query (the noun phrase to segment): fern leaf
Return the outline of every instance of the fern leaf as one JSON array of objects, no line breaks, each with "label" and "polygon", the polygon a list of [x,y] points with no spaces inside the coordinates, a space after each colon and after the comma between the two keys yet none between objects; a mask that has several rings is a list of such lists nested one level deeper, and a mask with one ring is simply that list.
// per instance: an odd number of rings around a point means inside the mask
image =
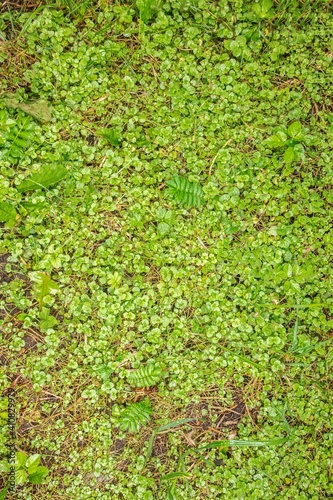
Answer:
[{"label": "fern leaf", "polygon": [[8,115],[5,110],[0,110],[0,146],[1,150],[0,155],[0,159],[7,160],[14,164],[15,164],[23,157],[25,149],[27,149],[31,142],[34,135],[34,131],[35,125],[32,119],[28,116],[23,115],[23,113],[19,112],[16,120],[11,119]]},{"label": "fern leaf", "polygon": [[127,379],[131,386],[136,387],[147,387],[155,385],[160,379],[162,375],[162,366],[158,363],[152,363],[142,366],[138,369],[130,373],[127,377]]},{"label": "fern leaf", "polygon": [[165,183],[169,187],[168,192],[175,200],[184,205],[188,207],[199,207],[204,203],[203,196],[203,191],[201,185],[197,182],[190,182],[187,178],[176,175],[170,180]]},{"label": "fern leaf", "polygon": [[130,432],[138,432],[141,426],[145,425],[149,420],[152,413],[151,401],[147,398],[145,400],[135,403],[130,404],[126,408],[122,413],[119,418],[118,424],[121,430],[125,431],[127,430]]}]

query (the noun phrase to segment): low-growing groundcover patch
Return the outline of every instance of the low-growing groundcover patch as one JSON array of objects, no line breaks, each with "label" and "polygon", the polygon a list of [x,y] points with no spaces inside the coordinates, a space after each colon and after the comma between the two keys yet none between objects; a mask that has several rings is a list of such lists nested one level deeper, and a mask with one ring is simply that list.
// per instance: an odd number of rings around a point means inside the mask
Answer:
[{"label": "low-growing groundcover patch", "polygon": [[333,116],[332,93],[333,25],[332,2],[315,0],[237,1],[186,0],[122,2],[113,0],[3,2],[0,21],[0,169],[1,381],[1,488],[8,484],[7,388],[15,387],[17,492],[7,491],[6,498],[53,499],[318,499],[333,498],[332,369],[332,176]]}]

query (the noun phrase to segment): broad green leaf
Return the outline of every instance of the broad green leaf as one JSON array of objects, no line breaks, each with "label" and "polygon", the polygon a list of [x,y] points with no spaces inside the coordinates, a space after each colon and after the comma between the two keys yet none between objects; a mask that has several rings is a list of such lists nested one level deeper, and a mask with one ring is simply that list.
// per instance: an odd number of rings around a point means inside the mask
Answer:
[{"label": "broad green leaf", "polygon": [[24,192],[32,190],[37,190],[45,188],[55,184],[59,182],[66,177],[67,173],[66,168],[61,165],[47,165],[38,172],[32,175],[21,183],[17,188],[19,192]]},{"label": "broad green leaf", "polygon": [[17,213],[13,205],[9,203],[5,202],[0,202],[0,221],[2,222],[6,222],[15,221]]},{"label": "broad green leaf", "polygon": [[110,142],[111,145],[115,146],[119,146],[121,142],[120,137],[121,139],[121,134],[119,130],[117,130],[110,128],[103,128],[96,131],[96,135],[100,136],[106,139]]},{"label": "broad green leaf", "polygon": [[157,227],[157,231],[160,235],[164,235],[168,233],[170,229],[170,225],[168,223],[164,222],[160,222]]},{"label": "broad green leaf", "polygon": [[288,147],[284,154],[284,159],[285,163],[290,164],[294,159],[295,155],[294,148],[292,147]]},{"label": "broad green leaf", "polygon": [[41,457],[39,454],[30,455],[26,462],[26,467],[28,468],[28,472],[29,474],[33,474],[36,471],[41,459]]},{"label": "broad green leaf", "polygon": [[287,140],[287,136],[284,132],[280,131],[278,132],[269,138],[265,140],[265,144],[272,148],[278,148],[284,146],[284,145]]},{"label": "broad green leaf", "polygon": [[27,460],[27,456],[26,453],[22,452],[17,452],[16,455],[16,466],[21,468],[25,466]]},{"label": "broad green leaf", "polygon": [[57,324],[58,322],[56,318],[50,314],[49,309],[45,308],[42,308],[42,309],[39,316],[40,320],[40,327],[42,331],[46,331],[49,328],[51,328]]},{"label": "broad green leaf", "polygon": [[43,100],[36,101],[35,103],[28,104],[20,102],[13,98],[9,98],[6,102],[6,106],[10,108],[19,109],[41,122],[49,122],[52,118],[52,114],[47,102]]},{"label": "broad green leaf", "polygon": [[48,274],[41,272],[35,272],[31,274],[31,278],[35,283],[33,290],[33,292],[38,302],[40,308],[41,310],[44,303],[44,300],[49,294],[58,290],[58,284],[54,281],[51,278]]},{"label": "broad green leaf", "polygon": [[148,23],[154,14],[158,6],[159,6],[160,0],[136,0],[136,4],[139,11],[139,15],[141,20],[145,23]]},{"label": "broad green leaf", "polygon": [[26,481],[28,477],[28,476],[27,472],[23,469],[18,469],[16,472],[15,477],[15,481],[17,485],[23,485]]},{"label": "broad green leaf", "polygon": [[36,470],[33,474],[29,474],[28,478],[29,482],[33,484],[37,484],[37,485],[42,483],[44,478],[48,475],[49,471],[47,467],[43,466],[38,466]]},{"label": "broad green leaf", "polygon": [[293,123],[288,127],[288,133],[290,137],[295,138],[302,135],[302,124],[298,121],[297,121]]},{"label": "broad green leaf", "polygon": [[271,9],[273,6],[273,2],[270,0],[262,0],[261,3],[255,3],[252,5],[252,9],[255,14],[261,19],[270,19],[274,14],[272,10]]},{"label": "broad green leaf", "polygon": [[6,473],[10,471],[10,466],[7,459],[2,459],[0,462],[0,472],[4,472]]}]

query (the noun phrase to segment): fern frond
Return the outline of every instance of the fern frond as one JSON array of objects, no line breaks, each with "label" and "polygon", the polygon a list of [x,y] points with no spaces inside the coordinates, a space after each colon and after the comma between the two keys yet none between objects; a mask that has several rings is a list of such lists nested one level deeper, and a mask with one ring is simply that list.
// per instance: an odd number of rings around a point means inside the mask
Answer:
[{"label": "fern frond", "polygon": [[25,151],[31,143],[34,133],[35,124],[30,116],[27,116],[20,112],[18,114],[16,121],[9,117],[5,110],[1,110],[0,113],[0,159],[7,160],[15,164],[23,157]]},{"label": "fern frond", "polygon": [[151,363],[144,366],[142,366],[136,370],[130,373],[127,377],[129,384],[134,387],[147,387],[155,385],[160,379],[162,375],[162,366],[158,363]]},{"label": "fern frond", "polygon": [[176,175],[170,180],[165,182],[168,187],[168,192],[175,200],[184,205],[188,207],[199,207],[204,203],[203,194],[204,194],[201,185],[197,182],[190,182],[187,178]]},{"label": "fern frond", "polygon": [[118,424],[121,430],[125,431],[127,430],[130,432],[138,432],[141,426],[145,425],[149,420],[152,413],[151,401],[147,398],[139,402],[130,404],[126,408],[122,413],[119,418]]}]

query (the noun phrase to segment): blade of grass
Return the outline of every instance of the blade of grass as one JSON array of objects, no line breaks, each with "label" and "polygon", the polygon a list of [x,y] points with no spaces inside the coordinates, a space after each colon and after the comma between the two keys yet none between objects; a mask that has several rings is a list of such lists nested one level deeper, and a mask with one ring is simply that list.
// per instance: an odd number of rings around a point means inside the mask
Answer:
[{"label": "blade of grass", "polygon": [[149,440],[146,454],[144,464],[146,464],[149,459],[151,455],[154,441],[156,435],[164,431],[183,425],[191,421],[193,421],[198,420],[195,418],[188,418],[184,419],[181,419],[161,426],[154,430]]},{"label": "blade of grass", "polygon": [[180,478],[184,478],[188,479],[191,478],[191,474],[184,472],[173,472],[161,477],[161,481],[168,480],[176,479]]},{"label": "blade of grass", "polygon": [[164,425],[156,429],[155,433],[159,433],[166,430],[183,425],[186,423],[197,420],[196,418],[187,418],[185,419],[181,419]]},{"label": "blade of grass", "polygon": [[298,303],[296,310],[296,317],[294,329],[292,345],[291,350],[292,352],[296,350],[298,343],[298,337],[299,319],[299,305]]},{"label": "blade of grass", "polygon": [[266,304],[258,303],[260,304],[255,304],[260,307],[275,308],[282,308],[286,309],[293,308],[302,308],[323,307],[331,307],[332,305],[333,304],[323,303],[302,304]]},{"label": "blade of grass", "polygon": [[203,446],[196,450],[213,449],[223,447],[252,447],[273,446],[282,444],[289,440],[289,436],[282,438],[278,438],[265,441],[245,440],[228,440],[216,441]]},{"label": "blade of grass", "polygon": [[[274,446],[282,444],[286,442],[290,439],[291,431],[290,426],[285,416],[285,413],[280,413],[287,435],[284,437],[267,440],[227,440],[215,441],[201,447],[197,448],[197,450],[212,449],[222,447],[244,447],[248,446],[251,447]],[[285,410],[289,408],[285,408]]]},{"label": "blade of grass", "polygon": [[156,435],[155,431],[153,431],[148,444],[147,451],[145,456],[144,465],[147,463],[151,455],[154,441]]}]

